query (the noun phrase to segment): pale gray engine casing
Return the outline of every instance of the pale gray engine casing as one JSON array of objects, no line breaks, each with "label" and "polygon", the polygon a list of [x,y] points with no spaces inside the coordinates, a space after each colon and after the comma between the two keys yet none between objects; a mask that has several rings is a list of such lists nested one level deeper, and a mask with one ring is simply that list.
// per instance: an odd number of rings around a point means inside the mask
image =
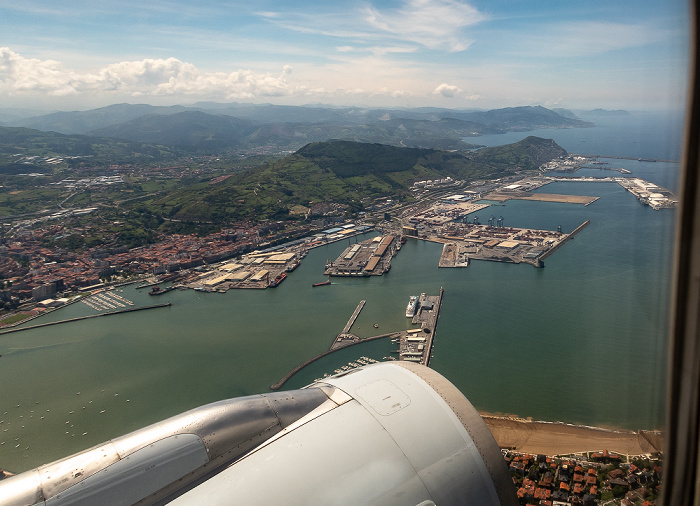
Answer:
[{"label": "pale gray engine casing", "polygon": [[393,362],[361,367],[297,390],[221,401],[176,416],[75,455],[0,482],[0,505],[133,504],[283,504],[290,505],[325,504],[446,505],[450,504],[517,505],[514,487],[499,449],[481,416],[450,382],[430,368],[407,362]]}]

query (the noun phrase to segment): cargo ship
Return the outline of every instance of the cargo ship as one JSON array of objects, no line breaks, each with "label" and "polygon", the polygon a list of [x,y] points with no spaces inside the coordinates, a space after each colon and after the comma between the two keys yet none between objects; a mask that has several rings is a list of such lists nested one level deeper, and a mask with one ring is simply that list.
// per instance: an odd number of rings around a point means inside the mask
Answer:
[{"label": "cargo ship", "polygon": [[330,285],[331,283],[331,281],[329,280],[326,281],[312,284],[312,287],[316,287]]},{"label": "cargo ship", "polygon": [[271,287],[275,287],[279,285],[287,276],[287,272],[283,272],[277,276],[274,281],[273,281],[268,285]]},{"label": "cargo ship", "polygon": [[415,314],[417,309],[418,297],[416,296],[410,296],[410,299],[408,304],[406,308],[406,314],[405,312],[406,317],[412,318]]},{"label": "cargo ship", "polygon": [[175,286],[170,286],[164,289],[162,289],[158,286],[154,286],[150,292],[149,290],[149,295],[153,296],[157,295],[161,295],[175,289]]}]

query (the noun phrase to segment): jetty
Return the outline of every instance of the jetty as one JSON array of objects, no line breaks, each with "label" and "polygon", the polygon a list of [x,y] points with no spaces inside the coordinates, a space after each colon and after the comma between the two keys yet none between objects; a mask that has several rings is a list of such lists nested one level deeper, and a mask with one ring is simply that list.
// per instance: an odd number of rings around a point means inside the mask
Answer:
[{"label": "jetty", "polygon": [[341,343],[345,340],[349,340],[358,339],[355,335],[350,333],[350,331],[366,302],[365,300],[361,300],[353,313],[343,329],[336,337],[336,338],[331,346],[331,350],[340,346],[336,346],[337,343]]},{"label": "jetty", "polygon": [[126,309],[97,314],[89,315],[40,324],[11,329],[0,332],[0,335],[28,330],[60,324],[79,321],[93,318],[117,315],[127,313],[172,306],[171,301],[163,304],[152,305]]}]

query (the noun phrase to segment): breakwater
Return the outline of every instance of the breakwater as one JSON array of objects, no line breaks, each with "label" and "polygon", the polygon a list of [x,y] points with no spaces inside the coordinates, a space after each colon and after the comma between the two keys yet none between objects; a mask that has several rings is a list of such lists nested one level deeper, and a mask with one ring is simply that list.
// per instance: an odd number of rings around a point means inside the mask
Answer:
[{"label": "breakwater", "polygon": [[339,349],[379,339],[383,339],[389,337],[397,337],[401,334],[398,332],[389,333],[365,338],[358,338],[358,341],[346,342],[341,348],[335,347],[330,349],[305,361],[294,368],[286,374],[277,382],[270,386],[270,390],[278,390],[293,376],[298,372],[307,366],[316,361],[331,354]]},{"label": "breakwater", "polygon": [[172,304],[169,302],[163,304],[153,305],[108,312],[100,314],[89,315],[40,324],[7,330],[0,332],[0,335],[40,328],[59,324],[84,320],[94,318],[140,311],[145,310],[171,306]]},{"label": "breakwater", "polygon": [[570,240],[574,238],[574,236],[590,224],[590,220],[586,220],[573,231],[569,234],[560,242],[555,246],[540,257],[540,260],[543,261],[552,254],[563,245]]}]

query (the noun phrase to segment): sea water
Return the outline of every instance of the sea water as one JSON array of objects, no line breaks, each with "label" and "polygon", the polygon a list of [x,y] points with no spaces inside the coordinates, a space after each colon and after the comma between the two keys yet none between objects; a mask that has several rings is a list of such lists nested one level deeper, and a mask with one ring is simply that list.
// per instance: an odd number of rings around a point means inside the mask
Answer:
[{"label": "sea water", "polygon": [[[438,269],[441,245],[410,239],[393,260],[391,271],[382,277],[332,279],[332,285],[312,289],[311,284],[322,280],[325,261],[337,257],[349,243],[345,241],[314,249],[278,288],[265,290],[232,290],[225,294],[176,290],[155,298],[131,284],[118,293],[138,306],[171,301],[171,307],[85,320],[0,336],[0,467],[18,472],[54,460],[188,409],[220,399],[263,392],[299,363],[328,349],[361,299],[367,302],[351,331],[364,337],[412,327],[404,313],[409,296],[445,290],[431,366],[452,381],[478,409],[545,420],[636,429],[657,429],[663,424],[669,287],[674,210],[652,211],[615,183],[560,182],[541,188],[541,192],[600,196],[589,206],[544,202],[512,201],[477,212],[483,224],[489,216],[502,217],[505,226],[571,231],[586,219],[592,223],[545,261],[545,267],[478,261],[463,269]],[[397,349],[389,340],[379,340],[338,351],[301,370],[284,388],[298,388],[364,355],[380,361]],[[629,169],[635,175],[673,189],[678,176],[676,163],[607,159],[611,166]],[[33,321],[39,323],[96,313],[80,302]],[[575,131],[550,129],[550,138]],[[620,156],[636,156],[627,151],[599,153]],[[597,175],[620,175],[614,172],[586,169]],[[588,135],[596,129],[576,129]]]}]

